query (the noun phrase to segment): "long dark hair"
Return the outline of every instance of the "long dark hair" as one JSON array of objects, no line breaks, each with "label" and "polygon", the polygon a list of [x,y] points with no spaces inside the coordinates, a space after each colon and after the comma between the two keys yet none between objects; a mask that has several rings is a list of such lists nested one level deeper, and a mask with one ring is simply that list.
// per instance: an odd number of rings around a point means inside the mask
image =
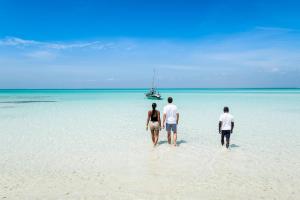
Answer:
[{"label": "long dark hair", "polygon": [[156,110],[157,104],[155,103],[153,103],[152,106],[151,118],[153,118],[156,114]]}]

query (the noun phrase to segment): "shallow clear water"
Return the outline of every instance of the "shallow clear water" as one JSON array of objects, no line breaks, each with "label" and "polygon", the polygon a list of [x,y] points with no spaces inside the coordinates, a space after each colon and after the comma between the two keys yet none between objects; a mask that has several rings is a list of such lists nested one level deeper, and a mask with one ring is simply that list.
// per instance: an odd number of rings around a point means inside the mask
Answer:
[{"label": "shallow clear water", "polygon": [[[294,89],[166,89],[160,91],[164,97],[172,96],[180,112],[178,135],[179,146],[175,148],[167,144],[165,130],[160,133],[160,145],[153,149],[150,139],[150,133],[145,130],[146,115],[153,101],[144,98],[145,90],[0,90],[0,198],[19,199],[81,199],[85,198],[90,199],[199,199],[203,198],[218,199],[298,199],[300,195],[298,187],[300,183],[300,132],[298,127],[300,116],[300,89]],[[224,105],[229,106],[231,112],[235,117],[236,127],[232,136],[231,147],[229,151],[220,146],[217,130],[218,119]],[[159,111],[166,104],[166,100],[157,101]]]}]

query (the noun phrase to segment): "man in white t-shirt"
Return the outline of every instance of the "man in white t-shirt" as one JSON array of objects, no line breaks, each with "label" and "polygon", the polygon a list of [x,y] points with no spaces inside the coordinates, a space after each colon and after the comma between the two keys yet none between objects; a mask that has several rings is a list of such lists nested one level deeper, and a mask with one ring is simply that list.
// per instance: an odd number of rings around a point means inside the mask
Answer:
[{"label": "man in white t-shirt", "polygon": [[219,119],[219,132],[221,135],[221,141],[222,147],[224,144],[224,137],[226,137],[226,148],[229,148],[230,136],[233,132],[234,124],[234,117],[230,114],[229,113],[229,109],[228,107],[224,107],[224,113],[222,114],[221,115]]},{"label": "man in white t-shirt", "polygon": [[168,100],[168,105],[165,106],[163,112],[163,127],[164,129],[166,124],[166,130],[168,134],[167,139],[168,137],[168,143],[171,144],[171,132],[173,132],[174,146],[176,146],[177,134],[177,127],[179,119],[179,114],[177,110],[177,106],[172,103],[173,101],[172,97],[169,97]]}]

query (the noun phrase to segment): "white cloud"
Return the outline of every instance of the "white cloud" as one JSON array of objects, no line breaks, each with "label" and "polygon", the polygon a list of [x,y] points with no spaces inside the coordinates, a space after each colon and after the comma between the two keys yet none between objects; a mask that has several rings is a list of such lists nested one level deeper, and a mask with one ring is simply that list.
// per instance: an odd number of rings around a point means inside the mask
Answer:
[{"label": "white cloud", "polygon": [[99,41],[95,41],[93,42],[84,42],[66,43],[45,43],[45,47],[52,49],[56,49],[61,50],[67,49],[84,48],[90,48],[102,50],[107,49],[112,46],[111,43],[106,44]]},{"label": "white cloud", "polygon": [[114,77],[110,77],[105,80],[109,81],[115,81],[115,78]]},{"label": "white cloud", "polygon": [[[211,39],[207,42],[204,41],[197,49],[192,51],[190,55],[192,63],[196,63],[200,66],[209,66],[215,69],[220,68],[224,70],[232,69],[242,71],[240,70],[249,71],[254,70],[259,71],[261,70],[265,72],[277,72],[299,70],[300,68],[300,47],[299,49],[300,41],[300,35],[296,30],[272,27],[260,27],[255,30],[226,37]],[[280,34],[273,34],[278,33]]]},{"label": "white cloud", "polygon": [[0,45],[5,46],[21,46],[19,45],[23,46],[36,45],[40,45],[41,43],[37,41],[31,40],[25,40],[20,38],[14,37],[7,37],[5,38],[0,40]]},{"label": "white cloud", "polygon": [[96,41],[86,42],[80,42],[82,41],[76,42],[45,42],[33,40],[27,40],[15,37],[7,37],[3,39],[0,39],[0,46],[4,46],[25,47],[37,47],[47,49],[63,50],[70,49],[79,49],[88,48],[100,50],[104,50],[108,49],[113,48],[114,44],[115,43],[109,42]]},{"label": "white cloud", "polygon": [[48,51],[33,51],[35,52],[31,52],[24,55],[30,58],[37,59],[47,60],[51,60],[55,58],[56,58],[56,54],[53,53]]},{"label": "white cloud", "polygon": [[201,69],[201,66],[197,65],[180,65],[175,64],[171,65],[158,65],[158,68],[161,68],[169,70],[197,70]]},{"label": "white cloud", "polygon": [[86,80],[86,82],[100,82],[97,80],[93,79],[90,79]]},{"label": "white cloud", "polygon": [[[13,66],[16,61],[20,62],[23,61],[21,65],[26,64],[34,66],[38,65],[42,67],[41,63],[29,62],[24,62],[24,55],[33,59],[41,59],[54,61],[43,63],[43,70],[54,71],[58,73],[72,74],[72,76],[77,76],[89,82],[103,83],[112,84],[122,82],[128,77],[135,77],[131,80],[151,80],[152,68],[155,67],[163,75],[168,78],[160,78],[162,83],[170,83],[176,79],[185,80],[186,83],[205,83],[205,81],[214,84],[214,77],[233,75],[242,82],[255,83],[254,77],[259,76],[264,83],[264,77],[271,81],[273,77],[277,78],[284,74],[292,80],[283,79],[279,84],[284,83],[284,81],[296,82],[299,78],[300,62],[300,32],[270,27],[258,27],[251,31],[229,35],[216,36],[195,40],[173,40],[151,39],[126,39],[67,42],[45,42],[15,38],[0,39],[0,49],[1,53],[0,58],[7,60],[1,66]],[[19,49],[12,49],[16,46],[25,46],[25,48]],[[116,79],[113,75],[120,77],[127,77],[121,80]],[[14,47],[5,49],[4,45]],[[101,51],[110,49],[110,51]],[[50,62],[51,66],[47,66]],[[228,81],[224,78],[224,82]]]},{"label": "white cloud", "polygon": [[296,31],[298,30],[288,28],[278,27],[269,27],[261,26],[257,26],[256,29],[258,30],[272,32],[287,32]]}]

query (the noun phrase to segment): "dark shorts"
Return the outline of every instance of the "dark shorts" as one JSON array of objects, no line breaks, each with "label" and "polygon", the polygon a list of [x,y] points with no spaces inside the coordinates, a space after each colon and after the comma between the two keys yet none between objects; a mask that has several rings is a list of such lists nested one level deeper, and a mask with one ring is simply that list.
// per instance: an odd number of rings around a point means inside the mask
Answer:
[{"label": "dark shorts", "polygon": [[230,138],[231,131],[229,130],[222,130],[222,139],[225,135],[226,139],[228,139]]},{"label": "dark shorts", "polygon": [[167,122],[166,127],[166,131],[168,132],[173,131],[173,133],[177,133],[177,124],[168,124]]}]

